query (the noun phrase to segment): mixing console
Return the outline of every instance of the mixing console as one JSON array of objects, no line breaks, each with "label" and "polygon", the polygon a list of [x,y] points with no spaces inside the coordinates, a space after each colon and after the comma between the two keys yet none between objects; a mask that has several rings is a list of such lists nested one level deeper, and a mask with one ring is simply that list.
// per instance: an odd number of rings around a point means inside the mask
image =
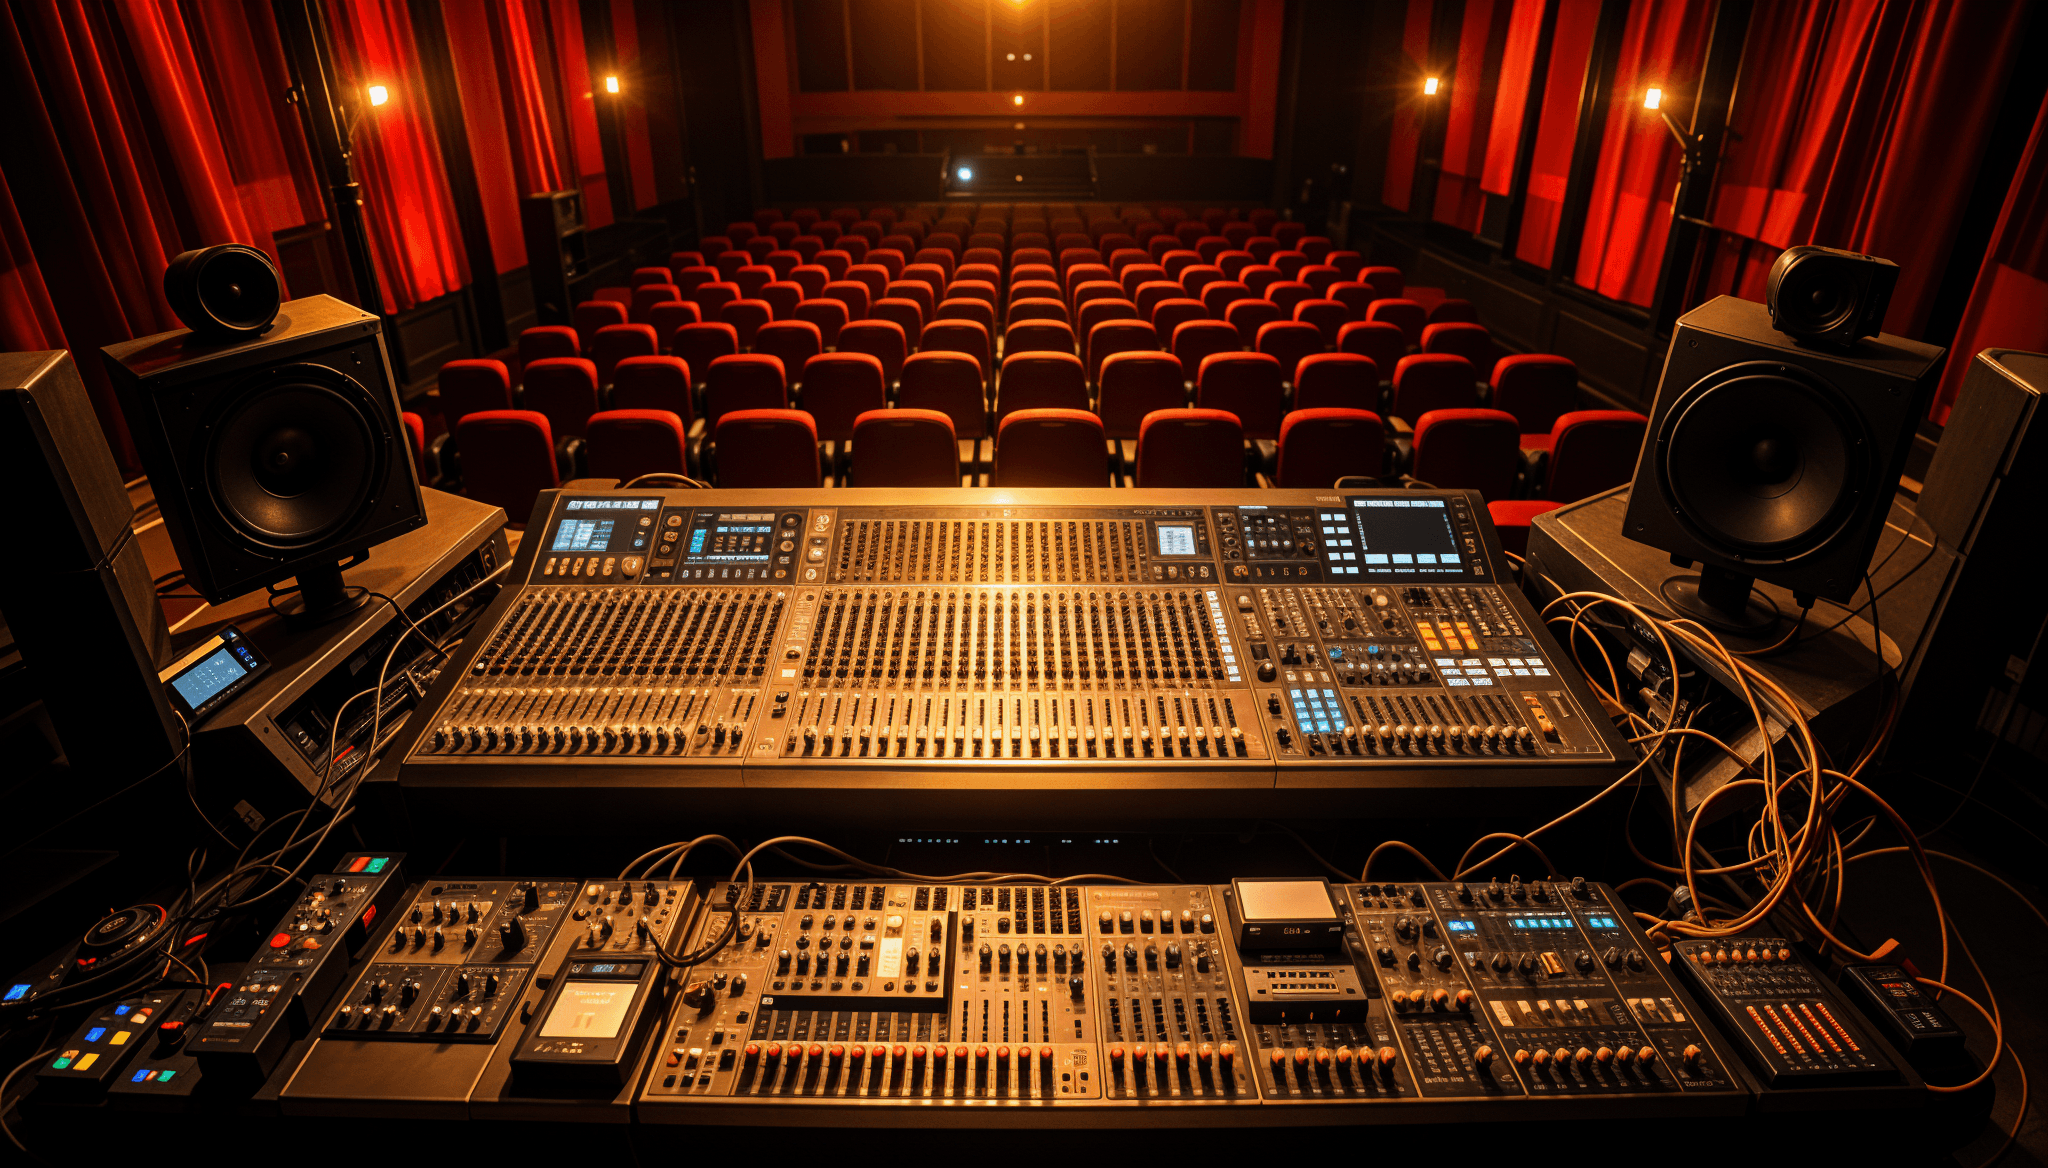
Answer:
[{"label": "mixing console", "polygon": [[1127,799],[1138,775],[1147,790],[1268,791],[1238,802],[1271,812],[1274,789],[1571,787],[1610,779],[1626,751],[1516,589],[1499,585],[1498,553],[1475,496],[1462,492],[1118,492],[1116,506],[1079,506],[1059,491],[903,493],[904,504],[847,506],[845,492],[544,493],[508,589],[434,689],[396,771],[417,792],[507,783],[530,793],[594,785],[912,791],[938,808],[949,790],[1046,786]]}]

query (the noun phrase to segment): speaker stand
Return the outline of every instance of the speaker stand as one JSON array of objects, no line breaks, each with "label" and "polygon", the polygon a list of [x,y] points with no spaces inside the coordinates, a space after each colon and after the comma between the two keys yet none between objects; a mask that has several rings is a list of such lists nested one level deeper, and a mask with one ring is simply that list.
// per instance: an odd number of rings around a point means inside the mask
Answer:
[{"label": "speaker stand", "polygon": [[1754,637],[1767,632],[1779,622],[1779,613],[1774,604],[1753,591],[1754,577],[1703,564],[1700,574],[1675,576],[1666,579],[1659,585],[1659,592],[1679,615],[1693,618],[1713,629]]},{"label": "speaker stand", "polygon": [[324,624],[360,609],[369,599],[367,589],[345,585],[341,564],[302,568],[297,577],[298,591],[275,603],[274,607],[291,629],[303,629]]}]

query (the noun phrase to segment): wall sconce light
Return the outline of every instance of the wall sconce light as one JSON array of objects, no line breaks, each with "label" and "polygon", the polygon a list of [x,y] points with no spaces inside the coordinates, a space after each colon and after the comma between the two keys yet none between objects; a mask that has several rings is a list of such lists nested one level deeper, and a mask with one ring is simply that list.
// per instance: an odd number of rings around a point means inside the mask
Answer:
[{"label": "wall sconce light", "polygon": [[1013,95],[1013,105],[1020,106],[1024,103],[1024,98],[1022,94]]},{"label": "wall sconce light", "polygon": [[620,93],[620,83],[619,78],[615,75],[607,75],[604,79],[605,92],[615,95]]},{"label": "wall sconce light", "polygon": [[1663,95],[1661,88],[1652,87],[1647,89],[1645,94],[1643,108],[1654,111],[1660,109]]},{"label": "wall sconce light", "polygon": [[1425,96],[1434,96],[1439,93],[1440,85],[1440,78],[1432,76],[1427,78],[1424,83],[1423,91]]},{"label": "wall sconce light", "polygon": [[389,102],[389,92],[387,87],[383,85],[371,85],[366,88],[369,101],[372,106],[381,106]]}]

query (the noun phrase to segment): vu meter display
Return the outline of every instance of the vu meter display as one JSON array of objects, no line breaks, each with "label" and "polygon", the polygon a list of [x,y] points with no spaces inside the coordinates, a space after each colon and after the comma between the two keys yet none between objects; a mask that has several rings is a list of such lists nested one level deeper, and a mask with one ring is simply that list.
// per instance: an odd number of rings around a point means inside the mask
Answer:
[{"label": "vu meter display", "polygon": [[691,532],[686,557],[692,563],[765,563],[769,558],[775,517],[772,512],[738,514],[729,513],[701,516]]},{"label": "vu meter display", "polygon": [[1198,554],[1193,524],[1160,524],[1157,528],[1157,553],[1162,556],[1190,556]]}]

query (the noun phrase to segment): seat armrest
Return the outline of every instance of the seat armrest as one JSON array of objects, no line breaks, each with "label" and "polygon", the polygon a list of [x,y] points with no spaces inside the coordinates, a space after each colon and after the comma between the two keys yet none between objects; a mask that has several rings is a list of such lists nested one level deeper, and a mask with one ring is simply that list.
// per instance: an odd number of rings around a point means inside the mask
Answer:
[{"label": "seat armrest", "polygon": [[1523,449],[1519,451],[1518,494],[1525,498],[1542,498],[1546,483],[1547,469],[1550,452],[1538,449]]},{"label": "seat armrest", "polygon": [[564,435],[555,441],[555,451],[558,474],[561,479],[565,480],[576,477],[580,477],[584,463],[584,439],[574,435]]},{"label": "seat armrest", "polygon": [[427,442],[421,471],[425,478],[425,485],[438,485],[448,475],[454,448],[452,434],[442,432]]}]

